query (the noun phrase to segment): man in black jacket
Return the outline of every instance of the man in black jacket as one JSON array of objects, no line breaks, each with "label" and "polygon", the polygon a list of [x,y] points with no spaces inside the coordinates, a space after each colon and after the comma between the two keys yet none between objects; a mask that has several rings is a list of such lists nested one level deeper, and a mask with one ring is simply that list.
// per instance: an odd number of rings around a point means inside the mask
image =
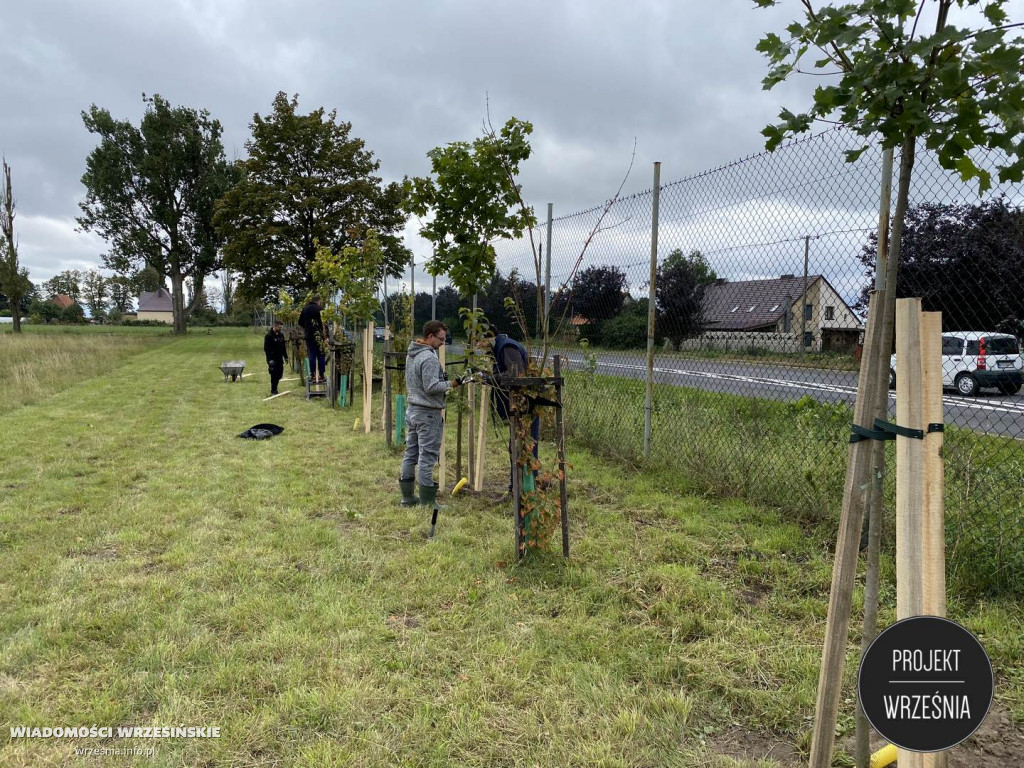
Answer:
[{"label": "man in black jacket", "polygon": [[326,358],[321,345],[321,341],[326,341],[326,336],[321,315],[322,300],[319,295],[314,295],[302,311],[298,320],[298,325],[304,329],[306,347],[308,354],[310,379],[315,382],[325,380]]},{"label": "man in black jacket", "polygon": [[282,377],[284,369],[284,361],[288,360],[286,345],[286,340],[281,330],[282,324],[281,320],[275,320],[265,336],[264,343],[264,350],[271,379],[271,395],[278,395],[278,383]]}]

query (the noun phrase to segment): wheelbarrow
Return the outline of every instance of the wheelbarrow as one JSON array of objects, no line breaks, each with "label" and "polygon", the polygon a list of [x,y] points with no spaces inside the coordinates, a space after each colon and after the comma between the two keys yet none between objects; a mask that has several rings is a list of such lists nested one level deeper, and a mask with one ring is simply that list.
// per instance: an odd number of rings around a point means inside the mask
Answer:
[{"label": "wheelbarrow", "polygon": [[236,360],[222,362],[219,367],[224,375],[224,382],[232,381],[232,382],[240,380],[246,363],[244,360]]}]

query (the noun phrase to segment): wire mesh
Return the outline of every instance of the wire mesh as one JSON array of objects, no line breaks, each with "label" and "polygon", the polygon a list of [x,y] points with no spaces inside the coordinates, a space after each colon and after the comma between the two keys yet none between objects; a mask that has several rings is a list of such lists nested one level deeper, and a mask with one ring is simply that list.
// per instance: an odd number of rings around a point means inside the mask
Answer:
[{"label": "wire mesh", "polygon": [[[839,517],[869,286],[873,283],[882,153],[871,149],[849,164],[844,153],[860,146],[860,139],[838,128],[660,187],[654,388],[649,455],[644,454],[646,352],[652,230],[652,190],[553,220],[551,239],[551,328],[555,347],[567,362],[567,425],[577,439],[616,458],[675,470],[696,490],[777,506],[811,524],[833,524]],[[896,295],[922,297],[925,311],[943,311],[947,540],[951,581],[958,590],[1024,593],[1024,402],[1019,338],[1024,329],[1024,188],[1004,184],[984,194],[940,167],[934,154],[918,149]],[[546,242],[546,221],[529,238],[497,244],[500,275],[486,295],[536,294],[544,278],[535,245]],[[527,328],[514,328],[510,317],[499,320],[502,329],[520,337],[537,335],[536,306],[541,297],[526,307]],[[890,445],[886,497],[891,523],[894,471]],[[976,160],[994,173],[998,158],[980,155]]]}]

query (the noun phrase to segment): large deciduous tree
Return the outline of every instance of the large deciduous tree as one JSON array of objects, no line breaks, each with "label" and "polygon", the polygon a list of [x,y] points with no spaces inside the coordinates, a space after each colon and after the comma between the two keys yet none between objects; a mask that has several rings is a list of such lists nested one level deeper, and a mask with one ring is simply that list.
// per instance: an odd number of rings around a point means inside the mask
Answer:
[{"label": "large deciduous tree", "polygon": [[138,128],[127,120],[115,120],[108,111],[94,105],[82,115],[86,128],[101,140],[86,160],[87,170],[81,179],[87,190],[78,222],[83,229],[96,232],[110,242],[111,250],[102,256],[106,266],[119,274],[128,274],[142,265],[148,266],[171,281],[175,333],[187,332],[187,319],[202,297],[198,292],[192,305],[185,306],[184,284],[187,277],[199,283],[218,266],[220,242],[212,224],[214,204],[231,185],[235,173],[224,157],[221,124],[204,110],[171,106],[164,98],[156,95],[143,98],[147,108]]},{"label": "large deciduous tree", "polygon": [[412,256],[401,242],[401,231],[405,223],[404,193],[399,183],[384,184],[376,173],[380,167],[363,140],[351,135],[351,123],[338,120],[336,109],[328,113],[322,107],[304,115],[298,113],[298,96],[291,97],[278,92],[268,116],[254,115],[246,148],[250,157],[238,164],[242,177],[219,204],[215,223],[225,239],[225,265],[238,275],[238,289],[252,298],[274,301],[281,288],[300,296],[315,288],[310,269],[321,246],[335,254],[358,253],[369,229],[374,231],[384,258],[381,269],[398,278]]},{"label": "large deciduous tree", "polygon": [[13,195],[10,168],[4,158],[2,186],[0,186],[0,291],[8,300],[12,308],[13,332],[21,333],[20,311],[23,301],[28,295],[32,288],[27,269],[19,265],[18,254],[18,243],[14,233],[15,201]]},{"label": "large deciduous tree", "polygon": [[[973,204],[923,204],[909,209],[906,218],[896,287],[897,297],[922,297],[924,311],[942,311],[944,330],[999,330],[1021,335],[1024,331],[1024,236],[1024,212],[1007,204],[1004,197]],[[877,252],[877,237],[873,232],[859,257],[873,285]],[[861,293],[859,306],[866,307],[869,290],[868,286]]]},{"label": "large deciduous tree", "polygon": [[573,281],[571,295],[572,310],[575,314],[584,318],[591,323],[598,323],[612,318],[619,314],[622,309],[627,292],[627,279],[625,273],[617,266],[592,266],[580,271]]},{"label": "large deciduous tree", "polygon": [[86,272],[83,276],[81,284],[81,299],[88,310],[92,319],[100,321],[105,317],[111,293],[110,281],[97,270],[93,269]]},{"label": "large deciduous tree", "polygon": [[694,251],[686,257],[680,249],[674,249],[658,269],[656,283],[656,304],[659,332],[671,341],[677,349],[683,340],[700,333],[704,325],[703,304],[705,287],[716,279],[716,274],[699,251]]},{"label": "large deciduous tree", "polygon": [[79,270],[67,269],[58,273],[42,284],[44,293],[49,300],[62,295],[71,298],[74,302],[78,303],[82,295],[82,285],[85,274]]}]

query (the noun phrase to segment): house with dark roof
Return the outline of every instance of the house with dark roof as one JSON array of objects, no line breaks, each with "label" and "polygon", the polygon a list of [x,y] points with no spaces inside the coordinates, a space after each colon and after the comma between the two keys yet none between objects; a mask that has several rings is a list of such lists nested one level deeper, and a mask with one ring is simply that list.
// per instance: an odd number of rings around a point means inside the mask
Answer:
[{"label": "house with dark roof", "polygon": [[776,341],[790,341],[798,349],[802,338],[804,349],[817,352],[851,352],[858,342],[863,323],[823,275],[796,276],[783,274],[779,278],[731,282],[721,279],[705,287],[704,302],[704,316],[705,334],[731,333],[748,335],[752,343],[756,341],[755,334],[771,334]]},{"label": "house with dark roof", "polygon": [[142,292],[139,297],[136,316],[138,320],[153,320],[173,325],[173,306],[171,294],[162,286],[154,292]]}]

